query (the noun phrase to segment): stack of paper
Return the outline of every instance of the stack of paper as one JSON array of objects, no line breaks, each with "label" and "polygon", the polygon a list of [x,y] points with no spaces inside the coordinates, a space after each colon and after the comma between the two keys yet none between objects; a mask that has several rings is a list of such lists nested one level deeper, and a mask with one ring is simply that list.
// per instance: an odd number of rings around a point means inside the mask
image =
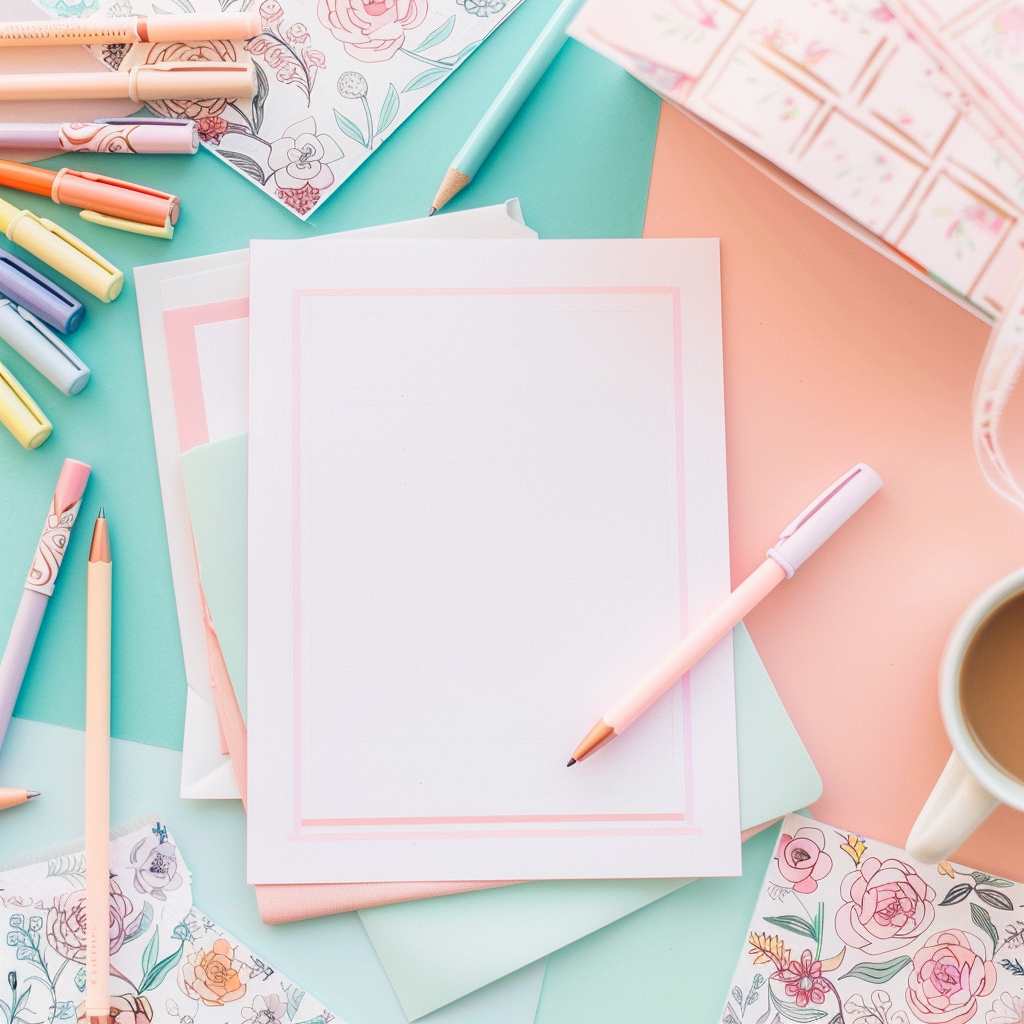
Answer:
[{"label": "stack of paper", "polygon": [[[148,375],[183,635],[192,630],[200,658],[193,659],[204,695],[190,682],[189,708],[193,742],[197,718],[205,727],[206,745],[190,744],[196,767],[211,766],[211,771],[191,773],[201,791],[231,778],[232,766],[221,754],[209,685],[210,671],[202,620],[204,598],[214,626],[215,656],[222,656],[244,747],[252,706],[246,668],[247,434],[249,410],[245,385],[249,359],[250,309],[247,253],[243,252],[139,269],[137,276]],[[468,874],[432,872],[424,882],[352,881],[256,885],[261,912],[266,920],[287,920],[407,899],[411,896],[503,885],[483,891],[365,911],[365,922],[408,1016],[417,1017],[492,982],[683,885],[690,871],[682,865],[671,870],[628,871],[655,877],[519,884],[464,881]],[[743,629],[735,640],[740,773],[738,827],[751,830],[817,798],[821,784]],[[531,236],[512,205],[503,207],[376,230],[398,237],[433,231],[451,237],[486,233]],[[648,402],[645,423],[672,422],[676,408],[676,365],[673,357],[669,385],[658,402]],[[700,332],[699,305],[680,305],[679,330],[688,337]],[[275,757],[263,761],[276,770],[291,756],[281,746],[288,736],[275,729]],[[571,744],[599,712],[596,700],[569,732]],[[620,384],[622,361],[603,380],[592,371],[590,388]],[[348,267],[357,254],[351,251],[319,264],[329,268]],[[599,259],[577,259],[580,274],[592,275]],[[677,433],[662,430],[661,450],[675,449]],[[585,396],[572,381],[574,409],[586,410]],[[615,441],[607,451],[626,450],[627,436],[603,435]],[[657,726],[671,735],[677,724],[671,712]],[[559,775],[564,776],[565,738],[559,739]],[[557,275],[548,267],[541,288],[552,288]],[[529,918],[532,927],[517,937],[515,922]],[[768,760],[781,767],[769,777],[759,768]],[[601,308],[628,322],[630,310]],[[657,307],[645,325],[657,336]],[[592,331],[576,347],[590,345],[601,333]],[[477,393],[486,400],[495,394],[491,385]],[[541,353],[550,374],[554,353]],[[405,361],[418,369],[430,364],[409,357]],[[700,599],[698,588],[687,591],[685,601]],[[502,874],[521,879],[527,872],[509,871]],[[686,525],[699,538],[702,524]],[[515,367],[505,351],[503,368]],[[309,287],[313,279],[305,272],[301,284]],[[620,672],[610,692],[629,674]],[[516,262],[502,256],[502,270]],[[354,262],[366,265],[365,249]],[[556,873],[538,870],[535,877],[548,877]],[[424,951],[424,934],[435,957]],[[187,747],[183,783],[190,766]],[[345,273],[344,283],[353,286],[352,274]],[[567,877],[585,873],[569,867]],[[193,603],[180,599],[193,591]],[[196,558],[203,577],[198,584]],[[625,752],[629,736],[619,741]],[[580,416],[580,425],[595,423]]]}]

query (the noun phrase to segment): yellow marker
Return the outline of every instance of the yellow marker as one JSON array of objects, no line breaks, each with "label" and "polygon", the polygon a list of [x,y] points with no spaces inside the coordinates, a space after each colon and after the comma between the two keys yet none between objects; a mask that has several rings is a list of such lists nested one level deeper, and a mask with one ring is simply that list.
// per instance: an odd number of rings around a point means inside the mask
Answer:
[{"label": "yellow marker", "polygon": [[27,210],[21,210],[0,198],[0,229],[10,240],[23,247],[45,263],[105,302],[111,301],[119,295],[123,286],[124,277],[122,272],[98,253],[65,229],[47,219],[40,218]]},{"label": "yellow marker", "polygon": [[0,362],[0,421],[25,448],[32,449],[41,445],[52,433],[52,424],[16,378],[4,365]]}]

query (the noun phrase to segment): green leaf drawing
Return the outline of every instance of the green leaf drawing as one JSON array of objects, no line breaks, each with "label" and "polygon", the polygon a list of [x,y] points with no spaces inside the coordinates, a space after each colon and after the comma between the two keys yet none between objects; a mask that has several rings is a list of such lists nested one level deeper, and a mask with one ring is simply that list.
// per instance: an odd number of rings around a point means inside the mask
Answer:
[{"label": "green leaf drawing", "polygon": [[467,57],[480,45],[483,40],[478,40],[469,44],[460,51],[452,58],[446,58],[454,64],[457,64],[462,60]]},{"label": "green leaf drawing", "polygon": [[809,1024],[827,1016],[827,1012],[810,1007],[802,1008],[793,1003],[782,1000],[769,989],[770,1000],[781,1015],[800,1024]]},{"label": "green leaf drawing", "polygon": [[974,888],[968,883],[958,883],[951,888],[939,905],[944,906],[954,905],[961,902],[968,897]]},{"label": "green leaf drawing", "polygon": [[287,993],[287,1007],[286,1011],[289,1021],[293,1020],[306,993],[296,985],[293,985]]},{"label": "green leaf drawing", "polygon": [[990,906],[1002,911],[1011,911],[1015,908],[1012,901],[1008,896],[993,889],[981,888],[980,887],[975,890],[977,897]]},{"label": "green leaf drawing", "polygon": [[801,918],[794,915],[783,915],[776,917],[764,917],[765,922],[770,924],[796,933],[817,942],[817,933],[813,925]]},{"label": "green leaf drawing", "polygon": [[427,36],[422,43],[413,50],[413,52],[421,52],[446,40],[453,30],[457,18],[453,14],[444,24]]},{"label": "green leaf drawing", "polygon": [[971,873],[976,885],[989,885],[1002,888],[1007,887],[1012,887],[1014,883],[1004,879],[995,877],[979,871],[975,871]]},{"label": "green leaf drawing", "polygon": [[152,968],[144,977],[137,991],[140,995],[146,991],[153,989],[160,985],[164,978],[177,964],[181,958],[184,947],[183,942],[175,952],[156,964]]},{"label": "green leaf drawing", "polygon": [[378,116],[377,135],[381,135],[391,124],[398,112],[400,104],[400,100],[397,92],[393,84],[389,84],[388,90]]},{"label": "green leaf drawing", "polygon": [[220,149],[216,151],[218,155],[247,174],[261,185],[266,184],[266,177],[260,165],[252,158],[246,154]]},{"label": "green leaf drawing", "polygon": [[256,78],[256,92],[252,102],[252,122],[254,133],[258,134],[263,121],[265,104],[270,90],[269,82],[266,73],[260,64],[254,61],[253,65]]},{"label": "green leaf drawing", "polygon": [[362,132],[358,126],[348,118],[335,109],[334,114],[337,125],[345,135],[362,145],[367,148],[368,144]]},{"label": "green leaf drawing", "polygon": [[84,886],[85,882],[85,853],[79,853],[59,857],[49,860],[47,866],[47,877],[65,877],[74,880]]},{"label": "green leaf drawing", "polygon": [[988,911],[983,907],[972,902],[971,905],[971,917],[974,924],[985,931],[993,942],[993,956],[999,943],[999,934],[994,924]]},{"label": "green leaf drawing", "polygon": [[405,93],[425,88],[446,77],[451,72],[448,70],[435,68],[423,72],[415,77],[403,88],[402,92]]},{"label": "green leaf drawing", "polygon": [[137,917],[131,930],[126,932],[123,942],[129,942],[143,935],[148,930],[153,918],[153,906],[148,902],[144,902],[143,908],[141,914]]},{"label": "green leaf drawing", "polygon": [[853,978],[875,984],[884,984],[890,981],[912,961],[910,956],[901,956],[894,959],[881,963],[864,962],[855,966],[838,980]]},{"label": "green leaf drawing", "polygon": [[141,968],[143,976],[148,975],[159,960],[159,931],[156,930],[144,950],[141,961]]}]

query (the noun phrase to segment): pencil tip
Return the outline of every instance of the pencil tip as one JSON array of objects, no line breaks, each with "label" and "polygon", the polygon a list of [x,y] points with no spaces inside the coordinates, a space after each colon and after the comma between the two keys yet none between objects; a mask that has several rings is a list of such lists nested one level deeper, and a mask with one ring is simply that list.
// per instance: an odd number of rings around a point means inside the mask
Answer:
[{"label": "pencil tip", "polygon": [[104,507],[101,506],[99,510],[97,518],[100,519],[105,519],[105,516]]},{"label": "pencil tip", "polygon": [[567,767],[570,767],[576,764],[577,762],[575,758],[570,758],[568,762],[567,763]]},{"label": "pencil tip", "polygon": [[428,216],[429,217],[431,217],[435,215],[437,211],[437,207],[431,206]]},{"label": "pencil tip", "polygon": [[40,796],[40,792],[36,791],[27,791],[27,796],[26,798],[30,800]]}]

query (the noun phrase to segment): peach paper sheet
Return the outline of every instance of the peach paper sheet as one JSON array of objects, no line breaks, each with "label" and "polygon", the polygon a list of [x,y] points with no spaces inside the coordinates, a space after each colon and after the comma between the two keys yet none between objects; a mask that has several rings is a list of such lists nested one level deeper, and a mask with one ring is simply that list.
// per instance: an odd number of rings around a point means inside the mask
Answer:
[{"label": "peach paper sheet", "polygon": [[[950,753],[937,701],[937,670],[945,639],[962,610],[985,586],[1024,564],[1024,534],[1019,511],[989,488],[978,468],[971,443],[971,398],[975,374],[990,329],[985,324],[816,214],[679,112],[664,105],[658,137],[645,228],[645,236],[718,236],[721,242],[731,553],[734,585],[761,560],[766,546],[818,482],[861,459],[876,468],[886,483],[881,492],[808,564],[746,619],[751,635],[824,781],[824,793],[813,813],[900,847]],[[1024,816],[1001,807],[957,853],[957,859],[1005,877],[1021,876]],[[1009,410],[1007,436],[1023,437],[1020,409]]]}]

